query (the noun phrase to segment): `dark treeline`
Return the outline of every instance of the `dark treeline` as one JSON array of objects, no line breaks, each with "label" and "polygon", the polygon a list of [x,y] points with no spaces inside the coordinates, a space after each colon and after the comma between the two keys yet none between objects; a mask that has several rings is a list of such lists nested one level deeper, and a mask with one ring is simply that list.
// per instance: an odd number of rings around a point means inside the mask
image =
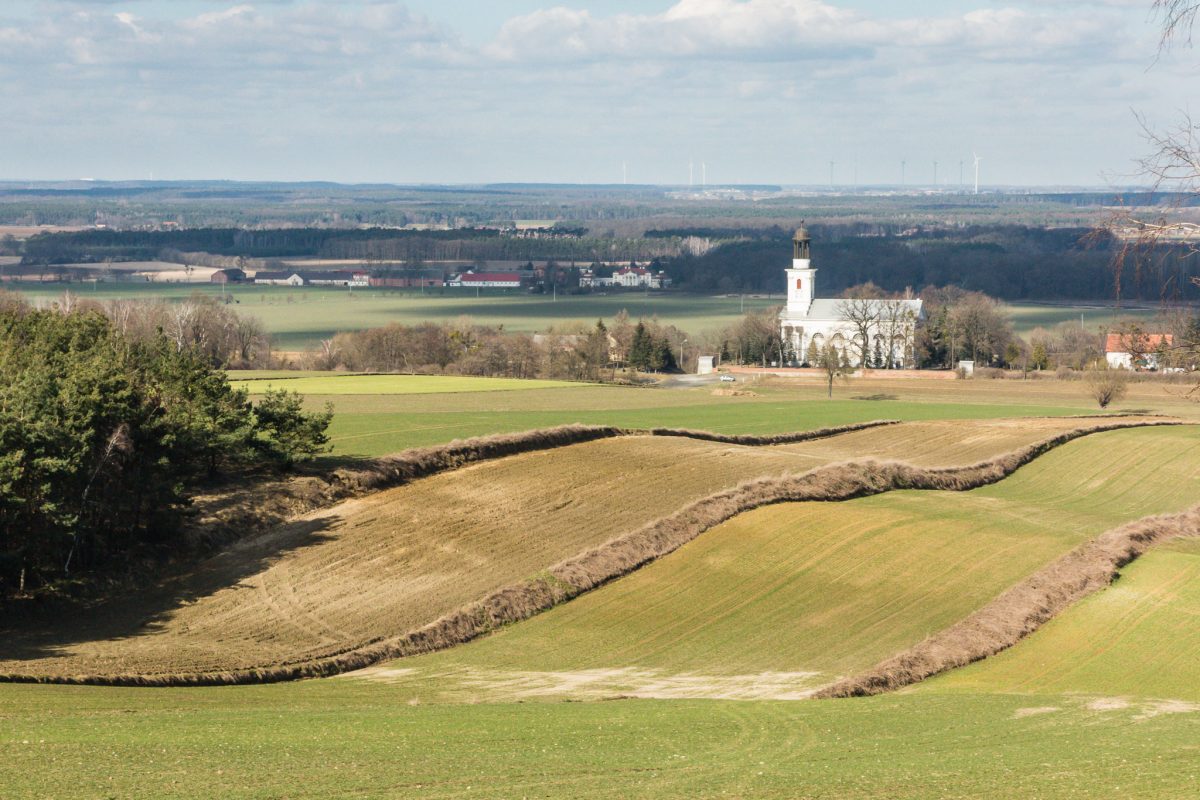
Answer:
[{"label": "dark treeline", "polygon": [[660,240],[583,238],[557,229],[550,234],[514,236],[492,229],[464,229],[421,231],[376,228],[360,230],[309,228],[250,230],[230,228],[199,228],[167,231],[135,231],[95,230],[39,234],[24,242],[22,263],[29,265],[154,260],[167,251],[258,258],[288,258],[315,257],[341,259],[405,261],[571,259],[583,261],[645,259],[677,253],[678,243]]},{"label": "dark treeline", "polygon": [[122,334],[110,319],[95,308],[33,310],[11,295],[0,294],[0,598],[105,568],[134,553],[172,555],[189,546],[179,531],[190,493],[203,483],[271,465],[286,468],[323,450],[331,412],[305,413],[299,395],[272,391],[253,404],[245,391],[233,390],[224,373],[212,366],[211,355],[191,346],[182,347],[160,330],[140,336]]},{"label": "dark treeline", "polygon": [[[819,268],[819,289],[823,295],[837,295],[853,285],[871,282],[891,292],[949,284],[1008,300],[1035,299],[1114,299],[1117,295],[1114,241],[1106,236],[1090,236],[1087,229],[1049,229],[1019,226],[973,227],[950,230],[907,232],[901,235],[848,234],[842,228],[814,226],[814,265]],[[778,231],[758,238],[732,242],[699,256],[681,256],[666,262],[666,270],[681,290],[713,292],[777,292],[782,290],[781,265],[788,258],[790,232]],[[1120,283],[1120,298],[1156,301],[1162,299],[1200,300],[1200,288],[1192,284],[1190,278],[1200,276],[1200,263],[1164,254],[1124,268]]]}]

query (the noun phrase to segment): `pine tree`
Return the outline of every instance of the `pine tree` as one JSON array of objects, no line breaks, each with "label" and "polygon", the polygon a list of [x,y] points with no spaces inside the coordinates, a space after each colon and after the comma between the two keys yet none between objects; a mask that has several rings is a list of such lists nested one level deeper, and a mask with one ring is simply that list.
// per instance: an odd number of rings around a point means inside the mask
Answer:
[{"label": "pine tree", "polygon": [[633,333],[628,362],[632,368],[643,370],[650,369],[653,361],[653,340],[644,323],[639,321]]},{"label": "pine tree", "polygon": [[810,340],[805,355],[805,366],[810,367],[815,367],[819,366],[820,358],[820,351],[815,340]]}]

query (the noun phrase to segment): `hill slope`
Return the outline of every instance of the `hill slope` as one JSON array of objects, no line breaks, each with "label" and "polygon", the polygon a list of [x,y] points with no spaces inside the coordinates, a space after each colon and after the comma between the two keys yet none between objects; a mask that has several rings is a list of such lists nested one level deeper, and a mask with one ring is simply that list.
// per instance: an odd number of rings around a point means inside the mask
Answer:
[{"label": "hill slope", "polygon": [[913,423],[863,431],[797,445],[749,447],[670,437],[624,437],[508,457],[445,473],[309,515],[215,557],[182,582],[66,620],[5,629],[0,672],[34,676],[211,673],[288,665],[339,654],[422,626],[497,589],[518,582],[563,559],[603,543],[713,492],[759,476],[795,472],[850,456],[899,457],[922,464],[956,463],[999,452],[1091,423],[1087,420],[1042,419],[1011,422]]},{"label": "hill slope", "polygon": [[1125,430],[1098,434],[1061,446],[997,484],[968,492],[897,492],[840,503],[789,503],[757,509],[717,526],[683,548],[629,576],[535,618],[459,648],[400,661],[367,672],[375,678],[397,681],[402,690],[423,701],[631,695],[657,697],[799,697],[839,676],[856,673],[970,614],[1012,585],[1079,544],[1124,521],[1157,512],[1180,510],[1196,502],[1193,490],[1200,473],[1200,429]]}]

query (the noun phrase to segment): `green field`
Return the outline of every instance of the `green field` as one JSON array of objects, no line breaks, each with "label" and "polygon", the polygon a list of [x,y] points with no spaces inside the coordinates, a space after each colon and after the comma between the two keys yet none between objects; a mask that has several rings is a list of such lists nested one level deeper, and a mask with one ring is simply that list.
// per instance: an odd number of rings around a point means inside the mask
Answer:
[{"label": "green field", "polygon": [[1158,309],[1141,305],[1130,308],[1120,308],[1096,303],[1075,305],[1067,304],[1038,304],[1017,302],[1008,306],[1014,329],[1018,335],[1027,336],[1035,327],[1048,329],[1065,322],[1081,322],[1087,331],[1098,331],[1113,325],[1124,319],[1133,318],[1149,322],[1158,314]]},{"label": "green field", "polygon": [[[700,296],[683,294],[626,292],[621,294],[548,296],[494,289],[477,296],[472,290],[446,289],[424,294],[414,291],[374,289],[304,288],[246,286],[229,288],[225,292],[236,300],[235,310],[259,318],[273,338],[274,347],[284,350],[298,350],[314,347],[337,332],[384,326],[390,323],[414,324],[429,321],[454,321],[464,316],[479,324],[501,326],[510,331],[537,332],[556,324],[579,322],[590,326],[600,317],[610,319],[624,309],[634,318],[655,316],[692,334],[720,328],[736,320],[745,310],[781,305],[781,299]],[[85,299],[151,298],[182,299],[197,293],[220,298],[221,288],[205,284],[125,284],[101,285],[96,288],[69,287]],[[23,288],[13,284],[30,297],[52,301],[62,295],[65,286]]]},{"label": "green field", "polygon": [[[240,286],[224,290],[236,300],[236,310],[259,318],[273,337],[275,347],[288,351],[312,348],[337,332],[377,327],[393,323],[413,324],[426,321],[453,321],[461,317],[514,331],[537,332],[556,324],[575,323],[593,324],[597,318],[610,319],[623,309],[633,317],[656,317],[695,336],[725,327],[747,311],[781,305],[782,297],[774,298],[627,292],[621,294],[544,296],[509,290],[488,290],[477,296],[470,290],[438,289],[425,294],[412,290],[405,290]],[[1015,302],[1009,306],[1016,332],[1025,336],[1035,327],[1049,328],[1059,323],[1082,319],[1087,330],[1098,330],[1124,317],[1152,318],[1157,312],[1152,308],[1117,309],[1099,304],[1036,304]],[[143,284],[52,286],[10,285],[32,298],[48,301],[59,298],[67,288],[86,299],[151,298],[179,300],[197,293],[220,298],[222,289],[208,284]]]},{"label": "green field", "polygon": [[328,798],[332,797],[495,798],[825,798],[886,800],[928,798],[1186,798],[1200,790],[1200,714],[1165,714],[1139,720],[1140,706],[1101,713],[1070,697],[1059,714],[1027,714],[1046,700],[1015,695],[897,696],[826,702],[657,701],[416,707],[397,702],[386,687],[336,679],[296,684],[211,690],[146,690],[21,686],[0,686],[0,791],[9,800],[56,798]]},{"label": "green field", "polygon": [[289,376],[283,371],[232,381],[234,388],[244,388],[256,394],[269,390],[285,389],[308,395],[332,396],[343,395],[377,395],[400,396],[414,394],[449,394],[506,391],[522,391],[574,387],[581,384],[563,381],[453,376],[371,375],[341,375],[334,373],[316,376],[311,375]]},{"label": "green field", "polygon": [[[265,372],[252,374],[272,379],[240,382],[252,392],[269,385],[302,391],[314,409],[332,401],[336,412],[330,431],[335,456],[375,456],[460,438],[575,423],[612,425],[631,428],[682,427],[726,433],[778,433],[881,419],[922,420],[1050,416],[1097,413],[1081,382],[959,381],[927,380],[890,381],[853,379],[839,384],[831,401],[818,381],[760,380],[738,383],[756,396],[718,396],[708,387],[676,389],[497,379],[413,376],[342,376],[331,374]],[[1128,398],[1116,408],[1195,416],[1200,410],[1159,384],[1136,385]],[[251,373],[231,373],[235,379]]]},{"label": "green field", "polygon": [[945,676],[929,686],[938,691],[953,689],[1054,694],[1072,692],[1117,698],[1144,697],[1200,703],[1200,557],[1200,540],[1181,540],[1152,551],[1127,568],[1113,587],[1090,597],[1051,622],[1027,640],[989,660]]}]

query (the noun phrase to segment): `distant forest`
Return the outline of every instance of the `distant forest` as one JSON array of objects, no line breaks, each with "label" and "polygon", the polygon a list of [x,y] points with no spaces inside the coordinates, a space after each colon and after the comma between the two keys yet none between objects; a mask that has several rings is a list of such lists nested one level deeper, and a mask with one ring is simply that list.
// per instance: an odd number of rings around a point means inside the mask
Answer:
[{"label": "distant forest", "polygon": [[[983,226],[954,229],[907,232],[897,235],[868,235],[838,227],[809,226],[813,236],[813,263],[818,269],[818,292],[834,297],[848,287],[870,281],[891,292],[951,284],[1007,300],[1042,299],[1077,299],[1112,300],[1118,296],[1118,272],[1113,262],[1120,245],[1108,235],[1081,228],[1050,229],[1020,226]],[[790,231],[776,230],[730,243],[698,256],[683,256],[666,261],[666,270],[678,287],[695,292],[782,292],[782,272],[791,257]],[[1200,261],[1162,252],[1128,260],[1120,271],[1119,298],[1144,301],[1200,299],[1200,290],[1190,279],[1200,276]],[[671,230],[672,235],[708,235],[712,231]]]},{"label": "distant forest", "polygon": [[504,260],[553,259],[590,262],[596,259],[645,260],[675,253],[679,247],[673,240],[579,238],[580,229],[555,230],[552,235],[530,236],[502,235],[499,230],[483,228],[422,231],[379,228],[362,229],[288,228],[253,230],[230,228],[197,228],[166,231],[124,231],[105,229],[39,234],[24,242],[22,264],[35,265],[155,260],[165,251],[259,258],[319,258],[402,261],[443,260]]},{"label": "distant forest", "polygon": [[[299,228],[260,230],[207,228],[166,231],[91,230],[36,235],[23,243],[23,263],[33,265],[158,259],[170,251],[263,259],[317,257],[369,261],[502,260],[555,259],[565,262],[652,260],[667,271],[678,290],[701,293],[780,292],[783,288],[782,272],[790,257],[790,229],[700,226],[649,231],[641,238],[611,238],[562,235],[535,237],[505,235],[494,229],[457,229],[442,231]],[[983,225],[949,228],[908,228],[868,223],[811,226],[821,294],[829,296],[868,280],[891,292],[950,284],[1004,299],[1199,300],[1200,290],[1190,279],[1200,276],[1200,261],[1162,252],[1128,262],[1118,274],[1113,262],[1120,243],[1088,228],[1050,228],[1014,225]],[[681,241],[693,236],[716,245],[703,255],[678,255]]]}]

